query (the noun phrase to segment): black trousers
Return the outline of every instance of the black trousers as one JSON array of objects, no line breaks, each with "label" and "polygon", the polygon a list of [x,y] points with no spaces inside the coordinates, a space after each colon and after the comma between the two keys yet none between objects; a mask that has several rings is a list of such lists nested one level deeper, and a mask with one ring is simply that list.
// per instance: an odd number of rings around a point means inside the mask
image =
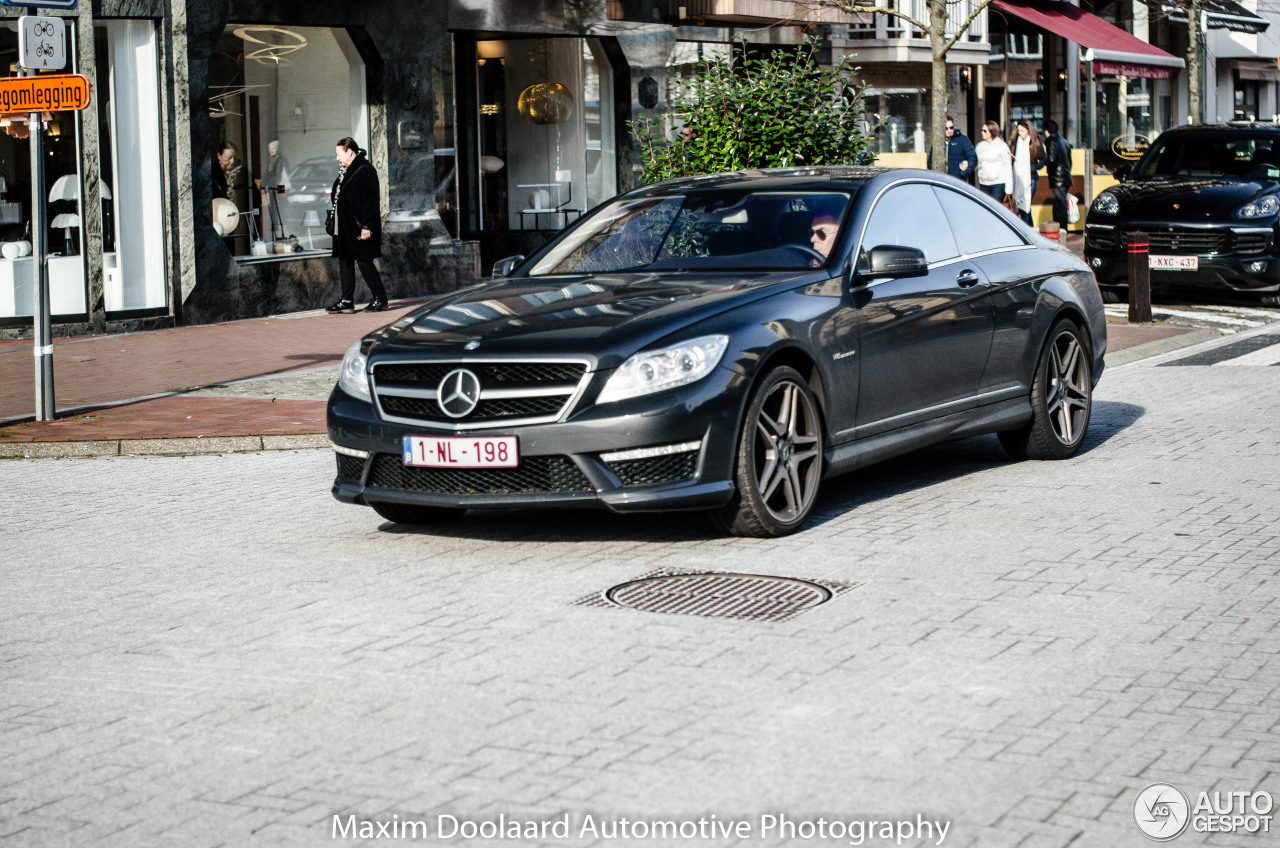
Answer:
[{"label": "black trousers", "polygon": [[355,284],[354,266],[358,264],[363,278],[371,293],[374,300],[387,301],[386,291],[381,280],[379,271],[372,261],[359,261],[339,259],[340,271],[341,295],[342,300],[354,300]]},{"label": "black trousers", "polygon": [[1060,224],[1063,231],[1067,230],[1068,222],[1068,205],[1067,196],[1070,190],[1066,187],[1054,186],[1052,192],[1052,201],[1053,219]]}]

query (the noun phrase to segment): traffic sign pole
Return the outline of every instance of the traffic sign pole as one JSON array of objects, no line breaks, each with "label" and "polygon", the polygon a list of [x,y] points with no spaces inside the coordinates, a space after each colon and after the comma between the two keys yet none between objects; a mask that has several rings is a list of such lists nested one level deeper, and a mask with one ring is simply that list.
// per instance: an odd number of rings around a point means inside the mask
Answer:
[{"label": "traffic sign pole", "polygon": [[32,249],[35,278],[34,295],[35,299],[33,336],[34,340],[36,415],[36,421],[53,421],[56,414],[55,406],[50,296],[47,263],[47,230],[45,222],[45,183],[42,121],[40,112],[31,112],[28,120],[32,174]]}]

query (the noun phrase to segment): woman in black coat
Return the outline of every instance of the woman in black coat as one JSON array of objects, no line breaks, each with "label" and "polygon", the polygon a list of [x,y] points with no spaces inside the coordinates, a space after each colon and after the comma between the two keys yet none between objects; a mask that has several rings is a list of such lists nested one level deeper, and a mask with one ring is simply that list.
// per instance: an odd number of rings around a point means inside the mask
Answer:
[{"label": "woman in black coat", "polygon": [[340,261],[341,298],[326,309],[331,314],[354,313],[355,265],[359,265],[362,276],[373,297],[364,311],[378,312],[387,309],[387,294],[373,260],[381,257],[381,223],[379,185],[376,171],[354,140],[348,137],[337,142],[336,156],[341,169],[332,189],[329,232],[333,237],[332,256]]}]

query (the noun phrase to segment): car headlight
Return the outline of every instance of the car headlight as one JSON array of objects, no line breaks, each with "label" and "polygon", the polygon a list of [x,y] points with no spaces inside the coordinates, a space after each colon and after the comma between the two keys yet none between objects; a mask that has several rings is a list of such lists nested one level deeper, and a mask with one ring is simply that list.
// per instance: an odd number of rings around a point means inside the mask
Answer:
[{"label": "car headlight", "polygon": [[1275,195],[1268,195],[1249,202],[1235,211],[1235,217],[1245,219],[1253,219],[1273,216],[1280,211],[1280,202]]},{"label": "car headlight", "polygon": [[1109,192],[1104,192],[1097,196],[1091,206],[1091,212],[1103,215],[1116,215],[1119,211],[1119,202],[1117,197],[1113,194]]},{"label": "car headlight", "polygon": [[361,351],[361,342],[357,341],[347,349],[344,355],[340,371],[339,385],[347,394],[371,403],[371,393],[367,370],[368,366],[367,356]]},{"label": "car headlight", "polygon": [[636,354],[624,362],[608,380],[597,399],[597,403],[605,403],[639,396],[695,382],[709,375],[719,363],[728,347],[728,336],[719,335],[693,339],[672,347]]}]

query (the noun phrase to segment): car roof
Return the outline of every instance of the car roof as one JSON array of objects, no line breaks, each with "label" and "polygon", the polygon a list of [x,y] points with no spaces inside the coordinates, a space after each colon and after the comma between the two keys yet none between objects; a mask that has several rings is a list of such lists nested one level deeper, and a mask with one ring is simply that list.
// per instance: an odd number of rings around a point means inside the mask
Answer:
[{"label": "car roof", "polygon": [[859,186],[874,178],[890,174],[899,175],[910,174],[941,181],[951,179],[945,175],[923,170],[864,166],[817,166],[819,167],[756,169],[735,171],[671,179],[640,188],[632,193],[638,195],[675,193],[700,190],[792,190],[796,189],[815,190],[828,189],[845,190]]},{"label": "car roof", "polygon": [[1165,131],[1160,135],[1171,134],[1210,133],[1240,131],[1245,131],[1253,133],[1264,132],[1280,134],[1280,125],[1269,121],[1233,121],[1207,124],[1186,124]]}]

